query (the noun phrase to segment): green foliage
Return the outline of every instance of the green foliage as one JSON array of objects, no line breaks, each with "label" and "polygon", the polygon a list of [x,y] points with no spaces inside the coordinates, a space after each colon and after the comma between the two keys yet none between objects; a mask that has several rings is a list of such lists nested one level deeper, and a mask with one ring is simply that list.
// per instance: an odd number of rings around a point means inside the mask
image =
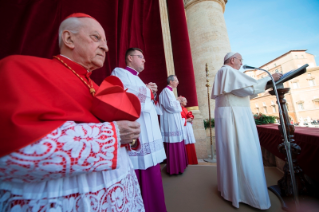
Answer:
[{"label": "green foliage", "polygon": [[261,113],[257,114],[254,114],[254,118],[256,125],[269,124],[275,123],[275,121],[277,117],[273,116],[268,116]]},{"label": "green foliage", "polygon": [[[202,120],[204,121],[204,125],[205,129],[209,128],[209,120],[208,119],[204,119],[206,120]],[[214,119],[211,119],[211,127],[213,128],[215,125]]]}]

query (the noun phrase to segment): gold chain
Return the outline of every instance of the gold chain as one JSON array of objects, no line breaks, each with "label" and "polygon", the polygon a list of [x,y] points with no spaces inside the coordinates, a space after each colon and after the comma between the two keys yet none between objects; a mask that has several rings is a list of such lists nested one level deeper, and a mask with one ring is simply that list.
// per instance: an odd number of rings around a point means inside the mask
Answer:
[{"label": "gold chain", "polygon": [[70,67],[61,59],[58,57],[55,56],[53,57],[57,59],[63,64],[75,74],[85,85],[87,85],[89,89],[91,94],[94,96],[95,94],[95,89],[93,88],[93,84],[91,79],[89,78],[88,77],[88,81],[91,81],[91,86],[84,81],[82,77],[78,74]]}]

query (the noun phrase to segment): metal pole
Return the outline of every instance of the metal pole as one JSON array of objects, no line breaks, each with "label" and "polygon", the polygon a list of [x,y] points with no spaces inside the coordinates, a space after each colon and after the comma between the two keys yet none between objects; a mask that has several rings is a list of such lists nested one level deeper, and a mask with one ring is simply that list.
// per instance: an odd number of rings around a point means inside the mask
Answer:
[{"label": "metal pole", "polygon": [[298,193],[295,178],[292,160],[291,153],[291,149],[290,142],[288,141],[285,123],[284,121],[283,114],[279,100],[279,98],[275,82],[271,74],[267,71],[263,69],[257,68],[255,69],[260,70],[261,70],[267,73],[271,78],[272,83],[273,85],[273,89],[275,93],[277,100],[278,107],[279,111],[279,115],[282,128],[284,136],[284,141],[285,147],[287,154],[287,158],[290,172],[293,190],[296,207],[297,211],[299,208],[299,204]]},{"label": "metal pole", "polygon": [[[209,119],[210,136],[210,141],[211,145],[213,145],[212,136],[211,121],[211,117],[210,102],[210,97],[209,88],[210,86],[208,76],[209,76],[209,72],[208,67],[206,62],[206,80],[207,84],[206,85],[207,89],[208,101]],[[213,157],[213,151],[212,153],[212,159]]]},{"label": "metal pole", "polygon": [[208,122],[209,121],[210,140],[211,148],[211,159],[204,159],[204,161],[212,163],[215,163],[216,161],[216,159],[214,157],[214,152],[215,152],[214,150],[212,134],[211,118],[210,101],[210,91],[209,93],[210,86],[208,76],[209,76],[209,72],[208,67],[206,62],[206,69],[205,67],[206,75],[206,84],[207,90],[208,104],[209,118]]}]

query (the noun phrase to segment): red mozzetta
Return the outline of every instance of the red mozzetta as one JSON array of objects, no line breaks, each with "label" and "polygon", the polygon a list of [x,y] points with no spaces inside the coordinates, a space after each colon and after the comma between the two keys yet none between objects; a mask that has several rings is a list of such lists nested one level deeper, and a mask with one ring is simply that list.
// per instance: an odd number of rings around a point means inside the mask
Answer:
[{"label": "red mozzetta", "polygon": [[[0,114],[1,112],[0,127],[1,131],[0,136],[1,145],[0,152],[0,157],[8,154],[32,143],[42,138],[63,124],[67,121],[74,121],[78,123],[100,123],[99,119],[95,117],[91,111],[93,99],[88,87],[82,80],[89,84],[93,83],[93,88],[98,91],[98,86],[89,79],[90,73],[82,66],[62,56],[58,56],[65,64],[54,58],[55,59],[46,59],[29,56],[20,56],[16,55],[7,57],[0,61],[0,97],[2,101],[0,105]],[[116,116],[119,113],[114,113],[113,117],[109,117],[109,120],[118,120]],[[66,64],[80,76],[78,76],[65,66]],[[80,81],[79,77],[83,78]],[[113,101],[118,100],[114,98]]]}]

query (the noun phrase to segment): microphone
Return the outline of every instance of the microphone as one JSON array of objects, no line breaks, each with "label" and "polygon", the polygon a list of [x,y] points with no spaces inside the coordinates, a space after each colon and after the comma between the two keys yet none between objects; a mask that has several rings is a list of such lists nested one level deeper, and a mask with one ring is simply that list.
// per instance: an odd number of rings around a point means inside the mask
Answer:
[{"label": "microphone", "polygon": [[259,68],[251,67],[253,66],[243,65],[243,67],[241,68],[246,69],[257,69]]}]

